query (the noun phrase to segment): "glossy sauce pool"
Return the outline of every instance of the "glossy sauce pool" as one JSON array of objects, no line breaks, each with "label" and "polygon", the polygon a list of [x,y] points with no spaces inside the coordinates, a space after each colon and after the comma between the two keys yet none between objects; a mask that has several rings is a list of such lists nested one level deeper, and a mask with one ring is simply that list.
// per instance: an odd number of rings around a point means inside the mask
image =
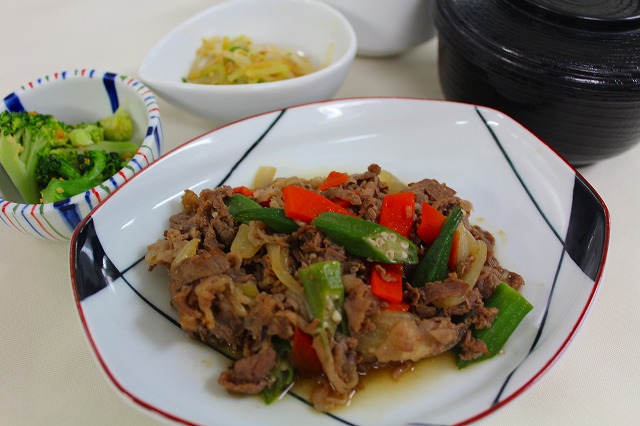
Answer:
[{"label": "glossy sauce pool", "polygon": [[[414,398],[418,392],[430,393],[432,389],[438,387],[440,382],[453,373],[462,373],[456,366],[454,355],[451,350],[437,356],[425,359],[415,363],[396,379],[392,376],[396,366],[372,370],[360,377],[359,390],[354,394],[346,405],[337,407],[329,412],[339,417],[348,414],[351,410],[368,413],[372,419],[378,419],[384,414],[389,412],[390,407],[399,407],[402,402]],[[309,378],[297,379],[291,391],[309,402],[314,385],[314,380]]]}]

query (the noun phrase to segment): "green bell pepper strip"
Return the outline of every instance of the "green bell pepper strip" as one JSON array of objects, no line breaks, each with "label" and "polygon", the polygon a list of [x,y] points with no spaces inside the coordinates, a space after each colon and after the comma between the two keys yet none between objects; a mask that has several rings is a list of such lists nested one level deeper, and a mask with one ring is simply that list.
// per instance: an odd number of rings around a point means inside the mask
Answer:
[{"label": "green bell pepper strip", "polygon": [[343,332],[346,324],[343,311],[344,301],[344,287],[343,287],[341,266],[340,262],[336,260],[329,260],[315,263],[298,270],[298,275],[303,285],[306,298],[310,313],[312,317],[320,320],[320,328],[328,331],[333,334],[340,324]]},{"label": "green bell pepper strip", "polygon": [[413,242],[390,229],[377,223],[354,217],[332,212],[325,212],[317,216],[311,223],[328,236],[336,243],[344,247],[348,253],[371,261],[394,264],[400,263],[405,264],[418,264],[418,248]]},{"label": "green bell pepper strip", "polygon": [[274,337],[272,342],[276,355],[276,364],[268,374],[273,383],[269,387],[264,389],[262,392],[266,404],[270,404],[288,392],[292,385],[294,380],[294,368],[291,362],[291,343],[287,340]]},{"label": "green bell pepper strip", "polygon": [[493,307],[498,308],[498,312],[491,326],[483,329],[472,329],[472,336],[481,340],[486,344],[489,353],[472,360],[462,360],[457,356],[456,362],[459,370],[473,363],[493,357],[500,352],[506,342],[526,315],[534,308],[521,294],[504,282],[500,282],[493,294],[488,298],[484,305],[486,307]]},{"label": "green bell pepper strip", "polygon": [[248,197],[240,194],[235,194],[226,200],[226,204],[231,215],[235,221],[242,223],[247,223],[252,220],[261,221],[274,231],[280,233],[294,233],[300,226],[293,220],[286,216],[283,209],[264,207],[255,201]]},{"label": "green bell pepper strip", "polygon": [[463,212],[459,205],[455,205],[452,209],[441,228],[440,232],[418,265],[411,281],[412,287],[421,287],[427,283],[444,280],[447,275],[448,263],[454,234],[463,216]]}]

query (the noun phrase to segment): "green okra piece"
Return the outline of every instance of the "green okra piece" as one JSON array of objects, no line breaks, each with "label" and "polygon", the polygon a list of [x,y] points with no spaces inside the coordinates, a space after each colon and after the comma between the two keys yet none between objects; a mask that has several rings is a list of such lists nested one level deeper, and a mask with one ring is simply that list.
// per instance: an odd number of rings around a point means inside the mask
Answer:
[{"label": "green okra piece", "polygon": [[310,313],[312,317],[321,321],[319,326],[333,333],[339,324],[343,323],[344,289],[342,278],[341,263],[336,260],[329,260],[315,263],[298,270],[298,275],[302,283]]},{"label": "green okra piece", "polygon": [[277,208],[262,207],[258,209],[249,209],[240,211],[233,215],[234,220],[242,223],[246,223],[252,220],[262,221],[270,228],[274,231],[280,233],[285,233],[289,234],[295,232],[300,226],[293,220],[285,215],[284,210],[285,209]]},{"label": "green okra piece", "polygon": [[332,212],[324,212],[317,216],[311,223],[324,233],[336,243],[344,247],[347,252],[353,255],[373,261],[394,264],[398,263],[409,264],[414,264],[418,262],[418,248],[413,242],[390,229],[377,223],[354,217]]},{"label": "green okra piece", "polygon": [[294,368],[291,362],[291,342],[277,337],[273,337],[273,347],[276,352],[276,364],[269,373],[269,377],[271,380],[271,385],[263,390],[262,394],[267,405],[270,404],[283,396],[292,386],[294,379]]},{"label": "green okra piece", "polygon": [[234,194],[225,201],[225,203],[227,206],[230,214],[233,216],[237,213],[243,210],[254,209],[258,209],[263,207],[257,202],[248,197],[241,194]]},{"label": "green okra piece", "polygon": [[427,250],[426,254],[420,261],[411,281],[412,287],[421,287],[427,283],[432,282],[441,281],[445,279],[447,275],[448,264],[453,238],[456,230],[463,216],[463,212],[459,205],[455,205],[452,209],[441,228],[440,232],[432,244]]},{"label": "green okra piece", "polygon": [[490,308],[494,307],[498,308],[498,312],[491,326],[483,329],[472,329],[472,336],[483,341],[486,345],[489,353],[472,360],[461,360],[458,356],[456,361],[458,368],[462,369],[468,365],[476,362],[491,358],[500,352],[509,338],[523,319],[533,308],[533,307],[521,294],[504,282],[500,282],[493,294],[485,302],[484,306]]},{"label": "green okra piece", "polygon": [[299,225],[293,220],[286,216],[283,209],[277,208],[264,207],[252,199],[241,194],[235,194],[228,198],[226,202],[229,212],[235,221],[242,223],[247,223],[252,220],[261,221],[274,231],[280,233],[292,233],[298,229]]}]

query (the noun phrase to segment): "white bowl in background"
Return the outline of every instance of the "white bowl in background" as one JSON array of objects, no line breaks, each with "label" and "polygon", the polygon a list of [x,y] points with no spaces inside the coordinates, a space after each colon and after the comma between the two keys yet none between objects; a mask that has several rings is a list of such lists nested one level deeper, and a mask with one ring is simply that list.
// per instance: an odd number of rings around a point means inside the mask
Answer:
[{"label": "white bowl in background", "polygon": [[[234,0],[218,4],[186,20],[166,35],[148,52],[139,69],[139,77],[162,98],[196,115],[221,124],[260,113],[299,104],[328,99],[336,93],[346,77],[356,54],[357,44],[355,33],[346,18],[335,9],[318,0]],[[282,81],[251,84],[213,85],[185,83],[184,81],[203,39],[218,36],[236,37],[242,35],[251,38],[255,44],[269,44],[301,51],[319,65],[330,58],[329,65],[310,74]]]},{"label": "white bowl in background", "polygon": [[353,26],[358,39],[358,55],[372,57],[387,57],[401,54],[431,39],[436,34],[433,16],[433,0],[323,0],[344,14]]}]

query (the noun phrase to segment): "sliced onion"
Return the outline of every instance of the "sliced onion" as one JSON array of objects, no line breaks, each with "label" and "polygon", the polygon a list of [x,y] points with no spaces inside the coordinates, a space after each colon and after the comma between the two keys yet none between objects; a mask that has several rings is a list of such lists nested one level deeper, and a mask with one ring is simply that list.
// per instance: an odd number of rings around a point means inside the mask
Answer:
[{"label": "sliced onion", "polygon": [[244,282],[237,284],[237,288],[241,291],[243,295],[253,299],[254,298],[259,294],[259,291],[255,282],[247,281],[249,282]]},{"label": "sliced onion", "polygon": [[271,166],[260,166],[258,169],[254,178],[253,189],[257,189],[264,188],[268,187],[273,181],[276,172],[276,168]]},{"label": "sliced onion", "polygon": [[488,251],[486,243],[483,241],[474,239],[473,250],[471,250],[471,255],[475,257],[470,266],[459,277],[469,285],[471,290],[474,287],[480,275],[482,269],[486,261]]},{"label": "sliced onion", "polygon": [[455,330],[456,326],[449,322],[445,322],[434,319],[421,319],[412,313],[391,311],[381,311],[370,319],[377,327],[359,336],[357,350],[368,361],[392,362],[415,361],[437,355],[448,350],[456,344],[459,337]]},{"label": "sliced onion", "polygon": [[381,170],[378,177],[383,182],[388,186],[389,193],[397,193],[405,191],[408,187],[407,185],[391,173],[385,170]]},{"label": "sliced onion", "polygon": [[469,230],[463,225],[465,224],[460,223],[456,231],[458,234],[458,246],[456,258],[456,266],[469,257],[470,253],[470,246],[475,240],[473,236]]},{"label": "sliced onion", "polygon": [[267,244],[267,254],[271,262],[272,269],[277,278],[290,290],[296,294],[304,297],[304,290],[302,286],[289,272],[287,267],[288,249],[277,244]]},{"label": "sliced onion", "polygon": [[[480,240],[476,240],[468,229],[461,225],[458,229],[459,234],[458,247],[458,253],[456,259],[456,265],[460,265],[470,257],[474,257],[470,264],[466,266],[465,270],[459,272],[458,277],[463,281],[469,285],[469,292],[473,289],[480,275],[482,268],[486,261],[487,255],[487,247],[485,242]],[[466,300],[466,296],[456,296],[434,301],[434,305],[443,308],[452,307],[458,305]]]},{"label": "sliced onion", "polygon": [[238,255],[244,259],[252,258],[260,249],[264,243],[251,237],[252,231],[250,225],[245,224],[241,224],[230,248],[230,252]]},{"label": "sliced onion", "polygon": [[170,266],[170,269],[174,268],[187,258],[192,257],[196,254],[200,241],[199,237],[194,239],[187,241],[178,251]]},{"label": "sliced onion", "polygon": [[320,330],[317,335],[313,338],[312,345],[315,350],[322,365],[323,370],[327,378],[337,393],[345,395],[353,391],[359,382],[359,378],[355,367],[350,371],[344,371],[338,372],[338,366],[336,365],[334,355],[331,348],[330,338],[326,330]]}]

